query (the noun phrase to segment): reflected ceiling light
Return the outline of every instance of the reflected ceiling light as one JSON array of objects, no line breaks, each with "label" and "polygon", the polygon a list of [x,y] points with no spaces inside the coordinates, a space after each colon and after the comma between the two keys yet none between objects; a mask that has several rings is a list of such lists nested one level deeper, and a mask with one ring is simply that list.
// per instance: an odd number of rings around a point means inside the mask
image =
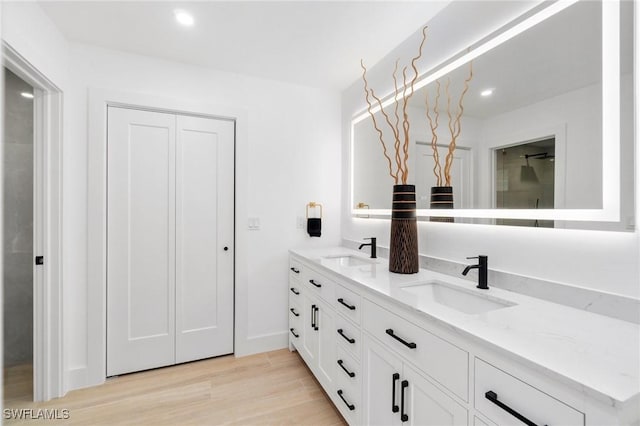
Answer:
[{"label": "reflected ceiling light", "polygon": [[178,9],[174,11],[174,15],[178,23],[184,26],[193,26],[194,24],[194,19],[192,15],[186,11],[184,10]]},{"label": "reflected ceiling light", "polygon": [[34,97],[33,93],[27,92],[22,92],[21,95],[22,97],[30,99],[33,99]]},{"label": "reflected ceiling light", "polygon": [[481,96],[486,97],[491,96],[493,94],[494,90],[493,88],[489,88],[484,90],[480,93]]}]

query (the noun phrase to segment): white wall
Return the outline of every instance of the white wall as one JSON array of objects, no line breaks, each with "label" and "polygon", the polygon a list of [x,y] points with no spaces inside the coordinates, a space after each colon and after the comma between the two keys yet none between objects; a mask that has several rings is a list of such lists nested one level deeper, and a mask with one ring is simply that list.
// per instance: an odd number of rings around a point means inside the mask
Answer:
[{"label": "white wall", "polygon": [[[636,298],[640,298],[638,261],[640,253],[638,232],[615,232],[526,228],[479,225],[430,223],[423,222],[419,224],[419,251],[423,255],[464,263],[465,257],[481,253],[489,256],[491,269],[513,273]],[[354,218],[350,215],[350,202],[346,189],[343,198],[343,238],[350,240],[360,240],[364,237],[376,236],[381,246],[388,246],[390,222],[386,220],[377,220]],[[343,154],[343,186],[347,189],[349,184],[349,134],[351,118],[365,109],[362,83],[358,81],[342,93]],[[528,7],[525,3],[511,2],[497,2],[494,6],[499,9],[491,17],[500,16],[502,20],[490,23],[480,18],[467,22],[466,26],[450,26],[449,29],[460,28],[455,34],[455,39],[477,40],[479,35],[488,34],[511,16],[519,13]],[[369,71],[370,81],[375,88],[387,86],[387,91],[378,90],[379,94],[388,93],[392,86],[391,73],[396,56],[406,58],[411,50],[408,46],[416,46],[420,39],[414,36]],[[462,5],[452,4],[429,24],[431,29],[439,27],[450,18],[462,21],[461,15],[478,15],[481,11],[475,11],[468,3],[463,11]],[[440,49],[447,44],[446,38],[438,39],[436,34],[425,47],[427,51],[433,46],[441,54]],[[448,53],[452,54],[458,51],[452,44]],[[639,184],[636,172],[636,195]],[[421,68],[428,69],[432,61]]]},{"label": "white wall", "polygon": [[[138,93],[183,101],[204,103],[246,111],[247,127],[240,132],[245,135],[238,150],[240,169],[238,173],[237,204],[242,205],[243,216],[236,217],[237,235],[243,247],[236,247],[236,287],[241,287],[236,323],[241,345],[235,349],[243,354],[287,346],[288,249],[297,246],[334,245],[340,242],[340,206],[341,194],[339,168],[341,163],[340,132],[340,93],[255,78],[80,45],[68,44],[35,3],[5,3],[3,38],[64,91],[63,191],[63,258],[65,390],[89,385],[91,378],[88,342],[87,289],[95,283],[87,281],[87,193],[87,146],[92,142],[88,137],[87,111],[89,87]],[[297,217],[305,217],[305,206],[311,200],[324,205],[323,237],[310,239],[304,230],[296,228]],[[260,217],[261,231],[247,231],[247,217]]]}]

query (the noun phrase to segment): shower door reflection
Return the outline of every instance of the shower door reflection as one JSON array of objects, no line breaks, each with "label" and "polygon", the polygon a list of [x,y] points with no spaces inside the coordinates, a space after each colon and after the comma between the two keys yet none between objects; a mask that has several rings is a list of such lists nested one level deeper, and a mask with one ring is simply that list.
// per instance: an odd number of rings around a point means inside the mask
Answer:
[{"label": "shower door reflection", "polygon": [[[496,190],[495,197],[496,208],[507,209],[553,209],[555,194],[555,137],[544,139],[501,148],[495,150],[496,177],[495,186]],[[554,220],[532,220],[498,219],[496,223],[502,225],[544,227],[554,228]]]}]

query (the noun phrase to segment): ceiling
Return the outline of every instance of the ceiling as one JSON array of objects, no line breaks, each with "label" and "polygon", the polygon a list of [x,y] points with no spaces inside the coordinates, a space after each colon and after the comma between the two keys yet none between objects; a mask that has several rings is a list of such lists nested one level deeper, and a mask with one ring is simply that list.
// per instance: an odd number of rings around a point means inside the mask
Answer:
[{"label": "ceiling", "polygon": [[[449,0],[407,1],[317,1],[210,1],[188,2],[158,1],[65,1],[40,1],[41,7],[69,41],[87,44],[237,73],[309,86],[341,90],[353,83],[360,75],[359,59],[363,58],[372,66],[428,21],[447,4]],[[176,9],[184,9],[192,13],[196,24],[190,28],[178,26],[172,13]]]}]

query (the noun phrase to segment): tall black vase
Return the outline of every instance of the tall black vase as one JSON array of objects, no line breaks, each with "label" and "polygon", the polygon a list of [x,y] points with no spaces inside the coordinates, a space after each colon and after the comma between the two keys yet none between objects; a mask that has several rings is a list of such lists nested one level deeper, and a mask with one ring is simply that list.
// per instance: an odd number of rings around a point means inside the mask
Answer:
[{"label": "tall black vase", "polygon": [[[430,209],[454,209],[453,190],[451,186],[436,186],[431,188],[431,196]],[[450,223],[455,221],[453,217],[430,217],[430,222],[446,222]]]},{"label": "tall black vase", "polygon": [[415,185],[393,185],[393,195],[391,228],[389,262],[389,270],[396,273],[407,274],[417,273],[419,270],[418,246],[416,212],[416,206]]}]

